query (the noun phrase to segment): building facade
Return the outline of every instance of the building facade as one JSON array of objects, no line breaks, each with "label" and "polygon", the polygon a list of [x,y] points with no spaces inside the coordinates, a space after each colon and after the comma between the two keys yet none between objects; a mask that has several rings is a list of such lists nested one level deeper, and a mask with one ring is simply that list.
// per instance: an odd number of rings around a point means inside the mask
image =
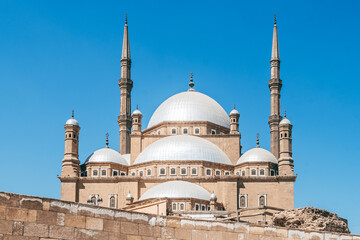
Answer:
[{"label": "building facade", "polygon": [[142,126],[142,112],[137,108],[131,114],[131,92],[132,88],[130,47],[127,20],[125,20],[123,46],[121,60],[121,76],[119,80],[120,94],[120,114],[118,118],[120,143],[119,151],[109,148],[107,140],[106,147],[95,151],[81,164],[78,155],[80,125],[73,117],[65,123],[65,151],[60,179],[61,183],[61,199],[113,208],[127,209],[135,211],[167,215],[180,214],[195,217],[205,213],[209,215],[216,212],[250,211],[248,215],[243,215],[246,220],[259,221],[258,213],[251,211],[265,208],[292,209],[294,205],[294,183],[296,179],[292,155],[292,124],[285,116],[281,117],[280,93],[282,85],[280,78],[280,62],[276,19],[274,24],[272,54],[270,63],[271,77],[269,81],[270,97],[270,114],[269,119],[271,151],[260,148],[258,139],[256,146],[242,154],[241,137],[239,126],[240,113],[234,108],[229,114],[212,98],[195,90],[192,73],[188,90],[170,97],[155,110],[146,128]]}]

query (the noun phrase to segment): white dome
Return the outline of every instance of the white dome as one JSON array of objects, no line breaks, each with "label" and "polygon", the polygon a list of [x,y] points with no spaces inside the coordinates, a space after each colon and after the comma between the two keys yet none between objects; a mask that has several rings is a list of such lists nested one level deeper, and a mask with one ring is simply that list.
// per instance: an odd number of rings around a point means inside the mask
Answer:
[{"label": "white dome", "polygon": [[140,111],[137,109],[133,111],[132,115],[142,115],[141,111]]},{"label": "white dome", "polygon": [[69,119],[66,121],[66,125],[74,125],[79,126],[79,124],[77,120],[73,118],[70,118],[72,119]]},{"label": "white dome", "polygon": [[226,112],[215,100],[204,94],[194,91],[186,91],[172,96],[162,103],[156,110],[152,116],[149,122],[148,127],[149,128],[158,124],[165,121],[208,121],[219,125],[228,128],[230,127],[230,121],[229,117]]},{"label": "white dome", "polygon": [[108,162],[120,164],[128,166],[128,162],[122,157],[120,153],[112,149],[108,148],[103,148],[94,152],[86,159],[85,163],[91,162],[98,163],[102,162],[103,163]]},{"label": "white dome", "polygon": [[278,162],[274,155],[270,152],[262,148],[257,147],[249,150],[243,154],[240,158],[237,163],[237,165],[242,163],[249,162],[271,162],[277,164],[278,164]]},{"label": "white dome", "polygon": [[235,109],[233,109],[230,113],[229,115],[231,115],[235,114],[240,115],[238,111]]},{"label": "white dome", "polygon": [[142,151],[136,159],[134,164],[137,164],[154,161],[206,161],[210,162],[231,165],[233,165],[225,153],[217,146],[209,141],[199,137],[188,135],[175,135],[160,139],[150,145]]},{"label": "white dome", "polygon": [[292,123],[286,118],[285,118],[280,121],[280,125],[290,124],[289,125]]},{"label": "white dome", "polygon": [[210,193],[199,185],[190,182],[182,181],[169,181],[157,185],[151,188],[144,193],[139,199],[139,201],[147,199],[162,198],[190,198],[203,200],[210,201]]}]

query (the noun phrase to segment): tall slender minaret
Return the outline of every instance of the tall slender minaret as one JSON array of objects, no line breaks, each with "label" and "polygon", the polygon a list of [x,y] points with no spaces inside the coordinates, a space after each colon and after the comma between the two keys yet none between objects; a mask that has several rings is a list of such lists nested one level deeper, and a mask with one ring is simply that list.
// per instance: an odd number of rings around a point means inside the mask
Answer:
[{"label": "tall slender minaret", "polygon": [[121,93],[120,102],[120,116],[118,116],[119,131],[120,133],[119,150],[120,154],[126,154],[130,153],[130,137],[132,124],[131,111],[131,91],[133,86],[133,82],[131,79],[131,68],[130,47],[128,31],[127,18],[127,14],[125,17],[125,22],[124,31],[122,52],[121,63],[121,77],[118,83],[120,88]]},{"label": "tall slender minaret", "polygon": [[282,80],[280,80],[280,60],[279,53],[278,38],[276,20],[276,14],[274,17],[273,41],[272,44],[272,54],[270,64],[271,62],[271,78],[269,81],[269,86],[271,94],[271,114],[268,122],[270,127],[271,145],[271,151],[276,158],[279,158],[279,150],[280,146],[279,139],[279,124],[282,118],[280,114],[281,113],[280,94],[281,89],[282,85]]}]

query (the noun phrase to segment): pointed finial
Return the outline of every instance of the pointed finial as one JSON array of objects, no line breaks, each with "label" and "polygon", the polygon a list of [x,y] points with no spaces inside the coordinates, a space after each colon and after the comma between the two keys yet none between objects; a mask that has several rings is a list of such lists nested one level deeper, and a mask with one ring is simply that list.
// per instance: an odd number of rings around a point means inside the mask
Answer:
[{"label": "pointed finial", "polygon": [[257,146],[255,147],[259,148],[260,147],[259,144],[259,133],[256,134],[257,138],[256,142]]},{"label": "pointed finial", "polygon": [[284,110],[284,118],[286,118],[286,110]]},{"label": "pointed finial", "polygon": [[276,14],[274,14],[274,25],[276,25]]},{"label": "pointed finial", "polygon": [[136,110],[138,110],[138,103],[136,106]]},{"label": "pointed finial", "polygon": [[190,80],[189,87],[190,85],[190,90],[192,90],[194,86],[193,78],[193,74],[191,71],[190,76]]},{"label": "pointed finial", "polygon": [[74,119],[74,110],[72,110],[72,119]]},{"label": "pointed finial", "polygon": [[236,106],[235,105],[234,103],[234,110]]},{"label": "pointed finial", "polygon": [[125,14],[125,25],[127,25],[127,14]]},{"label": "pointed finial", "polygon": [[108,133],[104,134],[106,135],[106,148],[109,148],[109,139],[108,141],[109,134]]}]

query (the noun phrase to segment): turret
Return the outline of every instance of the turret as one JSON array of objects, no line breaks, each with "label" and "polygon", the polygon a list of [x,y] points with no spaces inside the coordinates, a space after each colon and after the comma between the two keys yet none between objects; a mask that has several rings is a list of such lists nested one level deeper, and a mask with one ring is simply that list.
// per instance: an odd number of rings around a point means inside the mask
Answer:
[{"label": "turret", "polygon": [[278,169],[279,167],[279,175],[294,175],[294,165],[293,163],[294,161],[292,157],[292,125],[290,121],[286,118],[286,113],[285,111],[284,117],[281,121],[279,125],[280,135],[280,156],[278,160],[279,164]]},{"label": "turret", "polygon": [[134,198],[130,192],[129,192],[127,196],[126,197],[126,205],[131,205],[133,202]]},{"label": "turret", "polygon": [[137,106],[135,111],[132,113],[132,117],[133,123],[132,122],[133,127],[132,132],[134,134],[141,134],[142,123],[141,123],[143,115],[142,114],[138,109],[138,106]]},{"label": "turret", "polygon": [[65,131],[65,146],[64,157],[62,161],[63,162],[61,176],[64,177],[75,177],[79,176],[80,170],[79,164],[80,162],[78,157],[79,141],[79,135],[80,127],[78,122],[74,117],[74,111],[73,111],[71,119],[67,120],[65,126],[64,125]]},{"label": "turret", "polygon": [[215,211],[216,210],[216,206],[217,198],[214,192],[210,195],[210,209],[211,211]]},{"label": "turret", "polygon": [[276,20],[276,15],[274,21],[273,35],[272,50],[271,59],[270,64],[271,62],[271,78],[269,81],[269,87],[271,94],[271,113],[268,122],[270,127],[271,145],[271,151],[276,158],[279,158],[279,124],[281,120],[281,116],[280,114],[281,110],[280,99],[280,93],[282,85],[282,81],[280,79],[280,63],[279,50],[277,29]]},{"label": "turret", "polygon": [[127,20],[127,15],[125,21],[123,41],[122,55],[121,60],[121,77],[118,83],[120,88],[121,93],[120,104],[120,116],[118,116],[119,132],[120,133],[119,150],[121,154],[130,154],[130,136],[132,124],[131,115],[131,91],[133,86],[133,82],[131,79],[131,68],[130,47]]},{"label": "turret", "polygon": [[235,105],[234,104],[234,109],[230,112],[229,117],[230,115],[230,134],[238,134],[239,132],[239,119],[240,115],[238,111],[235,109]]}]

